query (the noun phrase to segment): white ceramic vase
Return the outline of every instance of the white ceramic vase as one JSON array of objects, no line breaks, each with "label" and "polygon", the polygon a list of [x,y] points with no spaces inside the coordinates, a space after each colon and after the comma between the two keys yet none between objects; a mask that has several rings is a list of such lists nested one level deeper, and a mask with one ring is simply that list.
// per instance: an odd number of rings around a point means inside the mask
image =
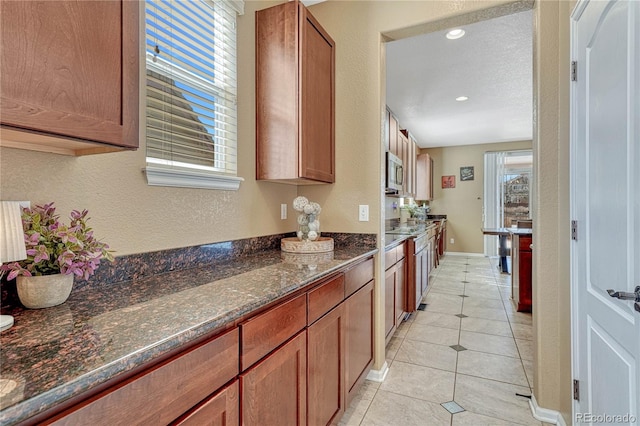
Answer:
[{"label": "white ceramic vase", "polygon": [[40,309],[59,305],[65,302],[68,298],[72,290],[74,279],[74,275],[57,274],[52,275],[36,276],[29,277],[23,276],[17,276],[17,290],[20,301],[26,307],[32,309]]}]

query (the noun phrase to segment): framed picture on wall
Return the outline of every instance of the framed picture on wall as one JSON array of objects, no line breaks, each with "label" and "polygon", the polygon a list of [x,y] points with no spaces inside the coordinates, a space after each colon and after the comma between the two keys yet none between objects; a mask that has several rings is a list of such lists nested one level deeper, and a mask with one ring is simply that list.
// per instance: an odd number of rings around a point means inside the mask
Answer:
[{"label": "framed picture on wall", "polygon": [[455,175],[450,175],[448,176],[442,176],[442,187],[443,189],[448,188],[455,188]]},{"label": "framed picture on wall", "polygon": [[473,181],[474,179],[474,166],[463,166],[465,167],[460,167],[460,180],[463,181]]}]

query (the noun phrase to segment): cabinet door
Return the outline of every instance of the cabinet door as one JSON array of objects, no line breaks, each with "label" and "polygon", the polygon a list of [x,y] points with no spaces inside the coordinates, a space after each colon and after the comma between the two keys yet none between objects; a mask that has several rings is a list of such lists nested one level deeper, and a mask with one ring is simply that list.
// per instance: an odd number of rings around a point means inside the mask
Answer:
[{"label": "cabinet door", "polygon": [[299,425],[306,424],[306,398],[307,388],[306,371],[307,367],[306,358],[306,331],[303,331],[287,343],[240,376],[240,382],[242,391],[241,402],[243,425]]},{"label": "cabinet door", "polygon": [[395,323],[396,327],[400,325],[405,314],[404,309],[406,304],[405,299],[406,295],[405,288],[405,270],[406,264],[404,259],[396,264],[395,282],[395,313],[396,319]]},{"label": "cabinet door", "polygon": [[393,331],[395,323],[395,302],[396,272],[396,267],[394,266],[386,270],[385,277],[385,336],[388,340],[392,331]]},{"label": "cabinet door", "polygon": [[345,349],[346,359],[346,372],[345,376],[347,393],[347,407],[357,392],[358,386],[365,378],[373,361],[373,318],[374,306],[373,279],[345,301],[346,311],[346,345]]},{"label": "cabinet door", "polygon": [[416,154],[417,148],[415,140],[411,134],[409,134],[408,143],[408,147],[407,162],[406,166],[408,170],[408,193],[410,196],[415,198],[416,192]]},{"label": "cabinet door", "polygon": [[240,417],[239,412],[239,385],[237,379],[232,384],[222,390],[207,400],[201,405],[175,423],[176,426],[199,426],[203,425],[212,426],[238,426]]},{"label": "cabinet door", "polygon": [[305,178],[332,183],[335,179],[334,114],[335,56],[334,42],[304,6],[300,5],[300,44],[301,66],[300,91],[301,125],[300,134],[301,140],[300,147],[301,153],[300,176]]},{"label": "cabinet door", "polygon": [[402,186],[403,190],[403,194],[408,194],[409,186],[409,160],[408,162],[409,154],[409,144],[407,136],[406,137],[402,131],[399,132],[399,146],[400,153],[399,157],[403,160],[403,184]]},{"label": "cabinet door", "polygon": [[309,425],[326,425],[338,422],[345,410],[344,364],[345,350],[345,304],[341,304],[308,328],[308,419]]},{"label": "cabinet door", "polygon": [[[51,2],[21,1],[3,2],[1,4],[1,86],[0,115],[2,124],[16,128],[42,132],[51,135],[75,138],[123,147],[138,148],[138,120],[139,2],[121,1],[61,1]],[[51,140],[32,136],[29,141],[37,145],[42,139],[51,145]],[[62,138],[60,142],[72,147],[78,144]]]},{"label": "cabinet door", "polygon": [[433,200],[432,180],[432,160],[429,154],[421,154],[417,156],[416,163],[416,181],[415,198],[418,200]]},{"label": "cabinet door", "polygon": [[423,261],[424,249],[420,253],[414,254],[415,282],[413,283],[415,290],[416,297],[415,300],[415,306],[413,306],[413,309],[417,309],[421,302],[423,296],[422,283],[424,271],[423,267]]},{"label": "cabinet door", "polygon": [[398,153],[399,153],[398,146],[398,135],[399,131],[398,127],[398,123],[395,117],[390,113],[389,120],[389,152],[396,156],[401,157]]},{"label": "cabinet door", "polygon": [[519,299],[517,309],[520,312],[530,312],[532,305],[532,252],[523,250],[520,252],[519,267]]}]

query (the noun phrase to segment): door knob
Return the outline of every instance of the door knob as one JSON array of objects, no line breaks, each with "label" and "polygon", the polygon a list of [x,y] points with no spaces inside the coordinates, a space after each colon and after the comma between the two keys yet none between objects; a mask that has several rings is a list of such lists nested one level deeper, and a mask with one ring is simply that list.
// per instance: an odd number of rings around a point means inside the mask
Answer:
[{"label": "door knob", "polygon": [[[631,300],[636,301],[634,302],[640,302],[640,286],[636,286],[634,293],[625,292],[619,291],[615,291],[611,289],[606,290],[611,297],[620,299],[621,300]],[[636,310],[640,309],[636,303]]]}]

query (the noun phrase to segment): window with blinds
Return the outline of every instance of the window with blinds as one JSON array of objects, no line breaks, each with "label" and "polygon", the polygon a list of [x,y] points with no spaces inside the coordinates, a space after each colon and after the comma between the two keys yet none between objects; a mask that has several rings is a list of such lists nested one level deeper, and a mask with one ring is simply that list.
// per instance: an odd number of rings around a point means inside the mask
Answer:
[{"label": "window with blinds", "polygon": [[242,178],[237,178],[237,119],[236,96],[237,92],[236,63],[236,14],[242,11],[242,2],[226,0],[199,0],[185,1],[163,0],[145,0],[146,42],[146,172],[149,185],[182,186],[222,189],[237,189]]}]

